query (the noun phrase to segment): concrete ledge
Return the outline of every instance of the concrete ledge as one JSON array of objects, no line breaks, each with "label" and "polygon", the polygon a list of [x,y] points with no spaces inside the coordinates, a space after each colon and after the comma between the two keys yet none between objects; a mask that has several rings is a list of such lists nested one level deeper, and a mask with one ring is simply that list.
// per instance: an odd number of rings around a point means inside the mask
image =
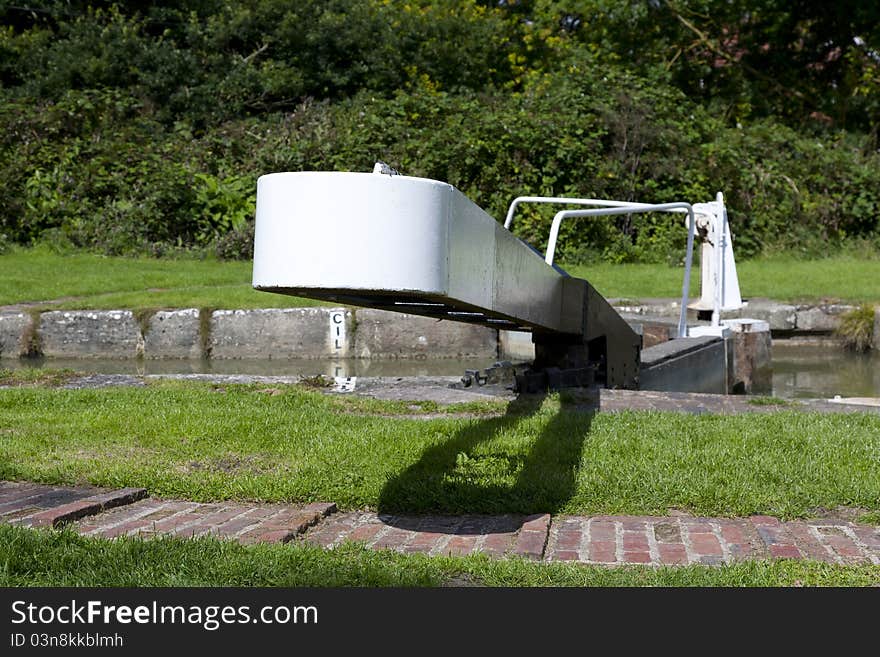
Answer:
[{"label": "concrete ledge", "polygon": [[[734,315],[738,318],[746,317],[766,321],[769,325],[770,329],[776,331],[792,331],[798,327],[798,306],[780,303],[767,299],[755,298],[748,301],[746,306]],[[800,307],[802,313],[806,311],[808,307]]]},{"label": "concrete ledge", "polygon": [[[764,298],[752,298],[747,301],[745,306],[738,311],[723,313],[722,318],[746,318],[766,321],[772,331],[781,332],[827,333],[835,330],[839,323],[841,315],[855,307],[847,304],[787,304]],[[678,319],[678,303],[664,299],[650,299],[642,302],[634,302],[626,300],[614,300],[612,305],[632,323],[638,321],[639,316],[652,316],[665,319]],[[689,311],[690,321],[694,321],[693,311]]]},{"label": "concrete ledge", "polygon": [[796,315],[796,328],[798,331],[811,332],[832,332],[836,329],[840,322],[840,316],[847,312],[853,310],[855,306],[836,304],[830,304],[818,306],[799,306]]},{"label": "concrete ledge", "polygon": [[112,358],[134,358],[143,353],[143,340],[138,324],[130,310],[111,310],[109,311],[53,311],[40,314],[39,335],[42,354],[47,357],[62,357],[85,358],[95,357]]},{"label": "concrete ledge", "polygon": [[211,358],[224,359],[270,358],[287,359],[347,358],[352,356],[351,337],[353,330],[353,313],[348,309],[315,307],[305,308],[246,310],[221,310],[213,312],[210,322],[210,336],[208,342],[208,354]]},{"label": "concrete ledge", "polygon": [[[195,308],[155,312],[142,328],[131,311],[53,311],[40,314],[37,328],[30,313],[12,310],[0,313],[0,358],[17,358],[25,354],[32,336],[45,357],[85,358],[220,359],[399,359],[459,358],[504,359],[522,362],[534,360],[534,347],[529,333],[500,331],[473,325],[377,310],[314,307],[305,308],[214,311],[206,321]],[[797,306],[756,299],[738,313],[741,317],[724,322],[766,322],[771,331],[812,336],[831,333],[851,306],[836,304]],[[657,305],[616,307],[629,312],[623,317],[643,338],[644,348],[649,348],[674,336],[677,316],[664,316],[662,310],[674,310],[675,305],[656,300]],[[874,344],[880,347],[880,307],[875,311]]]},{"label": "concrete ledge", "polygon": [[480,326],[372,309],[360,309],[356,311],[357,328],[355,333],[354,356],[360,358],[462,358],[478,357],[492,359],[498,358],[498,334],[496,330]]},{"label": "concrete ledge", "polygon": [[202,344],[200,326],[200,315],[198,309],[193,308],[184,310],[166,311],[158,311],[150,317],[147,329],[143,336],[144,342],[144,357],[152,359],[176,358],[197,359],[202,358]]},{"label": "concrete ledge", "polygon": [[26,349],[22,343],[22,339],[26,331],[30,326],[32,320],[28,314],[21,312],[2,312],[0,315],[0,358],[18,358]]}]

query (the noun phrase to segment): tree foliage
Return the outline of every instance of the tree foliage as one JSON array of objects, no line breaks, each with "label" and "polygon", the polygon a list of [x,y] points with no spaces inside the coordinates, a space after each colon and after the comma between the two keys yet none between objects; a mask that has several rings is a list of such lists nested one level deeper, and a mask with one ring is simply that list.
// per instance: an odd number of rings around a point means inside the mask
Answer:
[{"label": "tree foliage", "polygon": [[[278,170],[370,170],[375,159],[387,160],[404,173],[447,180],[501,219],[511,198],[520,194],[587,195],[646,201],[707,200],[724,190],[740,253],[753,254],[780,248],[817,252],[854,238],[880,243],[880,186],[877,124],[880,98],[880,10],[870,3],[763,0],[499,0],[465,3],[447,0],[247,0],[241,2],[157,0],[137,3],[0,0],[0,239],[0,243],[47,241],[115,253],[156,253],[217,243],[225,254],[247,248],[257,175]],[[643,216],[564,226],[562,256],[616,260],[680,260],[685,232],[666,217]],[[528,208],[517,219],[517,231],[535,244],[546,240],[550,217]]]}]

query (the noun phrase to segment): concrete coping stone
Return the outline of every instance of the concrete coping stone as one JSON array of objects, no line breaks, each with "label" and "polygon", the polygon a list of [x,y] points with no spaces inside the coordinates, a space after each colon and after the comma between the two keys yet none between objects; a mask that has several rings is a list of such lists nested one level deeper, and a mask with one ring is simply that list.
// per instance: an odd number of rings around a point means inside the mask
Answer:
[{"label": "concrete coping stone", "polygon": [[770,331],[770,325],[768,321],[748,318],[738,318],[736,319],[730,319],[722,320],[721,324],[729,328],[735,333],[757,333]]}]

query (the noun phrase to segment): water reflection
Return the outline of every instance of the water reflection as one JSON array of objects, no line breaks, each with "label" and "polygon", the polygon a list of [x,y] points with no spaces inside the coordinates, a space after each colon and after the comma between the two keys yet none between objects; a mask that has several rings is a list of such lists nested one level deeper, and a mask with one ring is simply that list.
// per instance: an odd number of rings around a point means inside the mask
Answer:
[{"label": "water reflection", "polygon": [[[459,376],[467,369],[484,369],[492,364],[489,359],[437,359],[433,360],[401,359],[376,360],[360,359],[325,360],[177,360],[43,359],[24,360],[2,359],[0,368],[38,367],[67,368],[83,372],[142,375],[147,374],[205,373],[292,376],[387,376]],[[880,397],[880,354],[854,354],[833,343],[810,343],[774,340],[773,347],[772,395],[785,398],[829,398],[835,395]]]},{"label": "water reflection", "polygon": [[880,353],[858,354],[846,350],[836,344],[827,342],[818,344],[790,343],[784,340],[775,340],[772,347],[773,361],[772,387],[774,396],[786,398],[800,397],[829,398],[838,395],[845,397],[880,397]]}]

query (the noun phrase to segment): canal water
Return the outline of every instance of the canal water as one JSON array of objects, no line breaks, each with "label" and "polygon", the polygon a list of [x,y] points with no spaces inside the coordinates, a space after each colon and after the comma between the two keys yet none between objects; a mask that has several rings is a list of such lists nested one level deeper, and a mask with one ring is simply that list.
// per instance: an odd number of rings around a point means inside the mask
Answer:
[{"label": "canal water", "polygon": [[772,383],[773,395],[782,398],[832,398],[836,395],[843,397],[880,397],[880,353],[859,354],[844,349],[838,344],[826,341],[815,344],[782,340],[774,340],[772,347],[772,358],[773,366]]},{"label": "canal water", "polygon": [[[427,360],[405,359],[383,360],[350,359],[346,360],[148,360],[141,361],[98,359],[19,360],[0,360],[0,368],[35,367],[69,368],[77,371],[110,374],[163,374],[200,373],[293,376],[384,376],[459,376],[467,369],[484,369],[493,364],[484,359],[458,360],[447,359]],[[836,395],[843,397],[880,397],[880,353],[858,354],[847,351],[832,341],[816,342],[773,340],[772,395],[781,398],[832,398]]]}]

